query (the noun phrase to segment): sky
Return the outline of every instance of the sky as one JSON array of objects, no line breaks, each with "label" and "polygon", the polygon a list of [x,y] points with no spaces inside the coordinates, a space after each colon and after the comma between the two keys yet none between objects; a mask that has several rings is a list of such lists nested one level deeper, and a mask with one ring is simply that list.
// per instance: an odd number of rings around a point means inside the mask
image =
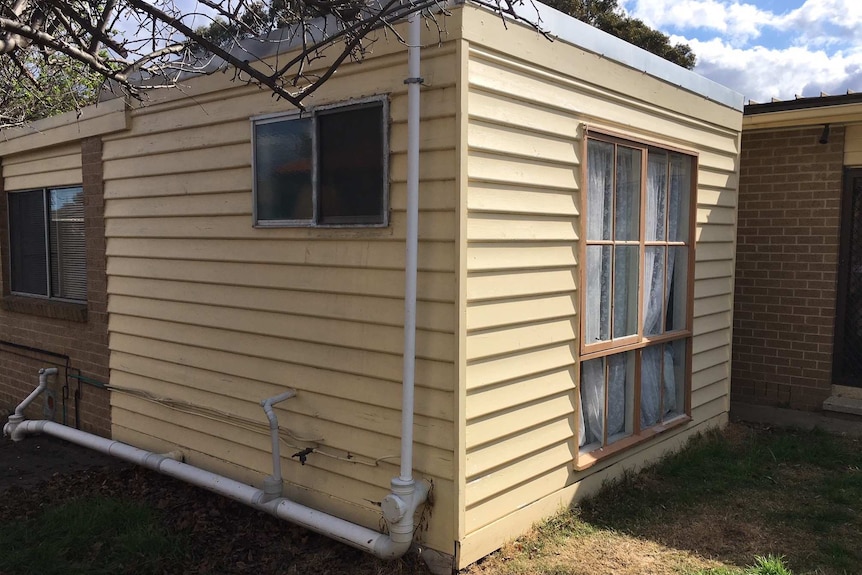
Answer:
[{"label": "sky", "polygon": [[689,45],[697,57],[696,72],[743,94],[746,101],[769,102],[773,98],[786,100],[794,97],[843,94],[850,90],[862,92],[862,0],[618,0],[620,5],[628,14],[669,35],[674,43],[681,42]]}]

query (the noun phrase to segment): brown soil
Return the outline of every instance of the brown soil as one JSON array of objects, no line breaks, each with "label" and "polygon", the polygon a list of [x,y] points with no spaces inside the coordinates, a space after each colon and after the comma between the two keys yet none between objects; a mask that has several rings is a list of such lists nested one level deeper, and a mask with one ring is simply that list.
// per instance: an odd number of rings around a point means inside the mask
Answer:
[{"label": "brown soil", "polygon": [[0,442],[0,517],[7,521],[32,517],[42,509],[79,497],[106,496],[133,500],[161,510],[167,528],[189,537],[189,552],[182,562],[165,566],[165,573],[188,574],[218,573],[291,574],[363,574],[386,575],[413,573],[426,574],[427,570],[414,553],[399,561],[384,562],[364,553],[224,498],[161,475],[50,437],[33,437],[16,444],[4,438]]}]

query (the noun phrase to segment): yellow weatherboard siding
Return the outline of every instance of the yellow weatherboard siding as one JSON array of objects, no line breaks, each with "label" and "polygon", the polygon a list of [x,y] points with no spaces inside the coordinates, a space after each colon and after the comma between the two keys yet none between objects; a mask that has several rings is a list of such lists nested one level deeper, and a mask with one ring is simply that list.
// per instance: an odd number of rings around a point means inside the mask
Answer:
[{"label": "yellow weatherboard siding", "polygon": [[[725,422],[728,403],[738,141],[742,114],[560,41],[551,43],[524,27],[510,25],[507,31],[492,14],[466,6],[463,17],[465,42],[469,45],[467,115],[466,382],[465,536],[460,543],[459,568],[495,549],[539,519],[599,485],[596,477],[609,478],[626,467],[638,467],[700,428]],[[576,390],[578,375],[578,254],[582,148],[585,126],[607,129],[629,137],[699,154],[691,424],[614,456],[579,474],[572,466],[577,447]]]},{"label": "yellow weatherboard siding", "polygon": [[[426,29],[422,65],[415,443],[415,476],[434,481],[434,509],[422,544],[454,556],[462,568],[627,468],[636,468],[681,445],[689,435],[727,421],[739,146],[742,115],[720,92],[716,101],[680,86],[700,84],[667,81],[560,39],[551,43],[533,30],[468,4],[451,9],[443,36]],[[182,90],[157,92],[144,104],[107,103],[76,125],[73,117],[51,119],[42,134],[16,135],[0,145],[5,190],[81,183],[80,145],[71,134],[102,134],[111,376],[113,437],[158,452],[181,449],[191,463],[258,486],[271,471],[270,438],[260,400],[294,387],[298,396],[278,405],[286,496],[373,529],[380,526],[380,502],[399,471],[406,215],[407,75],[406,48],[392,38],[378,42],[363,64],[346,64],[305,104],[312,107],[383,95],[389,97],[389,225],[375,228],[254,228],[251,117],[291,111],[266,91],[231,82],[222,74],[186,80]],[[697,156],[691,421],[576,472],[580,302],[580,223],[584,138],[589,128]],[[862,136],[850,128],[847,155],[862,158]],[[303,465],[290,455],[309,445],[320,447]]]},{"label": "yellow weatherboard siding", "polygon": [[[105,203],[112,385],[195,405],[263,425],[267,421],[258,401],[291,387],[298,396],[277,406],[281,428],[290,434],[282,448],[286,495],[376,529],[380,520],[379,502],[389,491],[389,480],[398,474],[400,446],[406,184],[406,60],[404,46],[394,40],[375,43],[375,52],[361,65],[346,65],[305,105],[314,106],[385,94],[390,100],[390,225],[384,228],[253,228],[250,117],[291,109],[264,91],[228,82],[220,75],[188,81],[187,94],[168,92],[131,111],[129,131],[104,138]],[[453,552],[454,427],[456,222],[455,149],[455,52],[453,42],[423,51],[423,70],[428,86],[423,89],[415,444],[416,478],[432,480],[440,505],[423,540],[437,549]],[[268,428],[234,424],[125,393],[113,393],[113,436],[154,450],[181,448],[193,463],[256,483],[272,472]],[[334,458],[312,453],[303,467],[291,454],[314,444]]]},{"label": "yellow weatherboard siding", "polygon": [[81,157],[81,144],[77,142],[54,146],[42,149],[35,149],[2,158],[2,168],[3,188],[7,191],[13,191],[47,187],[82,184]]}]

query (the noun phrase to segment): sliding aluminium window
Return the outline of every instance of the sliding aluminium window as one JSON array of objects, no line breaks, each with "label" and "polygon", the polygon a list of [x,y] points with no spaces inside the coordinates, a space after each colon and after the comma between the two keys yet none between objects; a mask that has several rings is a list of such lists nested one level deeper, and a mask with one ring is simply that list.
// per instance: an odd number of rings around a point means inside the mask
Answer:
[{"label": "sliding aluminium window", "polygon": [[48,188],[7,193],[8,203],[10,270],[10,289],[13,294],[74,301],[87,301],[86,253],[83,192],[81,187],[62,188]]},{"label": "sliding aluminium window", "polygon": [[578,467],[586,467],[602,456],[638,442],[675,423],[686,421],[690,410],[690,394],[695,190],[696,156],[602,135],[589,134],[586,143],[585,187],[582,232],[581,342],[578,433],[579,441]]},{"label": "sliding aluminium window", "polygon": [[315,109],[304,113],[284,114],[253,119],[254,222],[258,227],[363,226],[385,226],[388,214],[388,123],[387,99],[375,98],[369,100]]}]

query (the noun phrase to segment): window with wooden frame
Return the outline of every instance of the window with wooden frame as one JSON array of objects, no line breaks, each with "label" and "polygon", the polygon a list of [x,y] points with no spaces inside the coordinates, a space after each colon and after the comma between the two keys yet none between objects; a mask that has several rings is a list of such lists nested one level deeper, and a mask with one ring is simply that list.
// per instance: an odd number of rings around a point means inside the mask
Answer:
[{"label": "window with wooden frame", "polygon": [[696,172],[697,160],[694,155],[590,132],[586,137],[581,254],[581,341],[579,403],[579,468],[587,467],[600,458],[656,434],[671,425],[687,421],[690,413],[690,389]]},{"label": "window with wooden frame", "polygon": [[388,213],[388,100],[384,97],[376,97],[365,100],[321,107],[301,113],[297,112],[252,118],[254,222],[257,227],[386,226]]}]

